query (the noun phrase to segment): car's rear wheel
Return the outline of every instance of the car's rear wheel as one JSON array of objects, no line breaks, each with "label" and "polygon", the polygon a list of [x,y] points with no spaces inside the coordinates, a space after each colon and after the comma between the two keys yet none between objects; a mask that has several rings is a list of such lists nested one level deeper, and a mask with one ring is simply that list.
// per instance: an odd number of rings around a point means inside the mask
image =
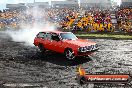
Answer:
[{"label": "car's rear wheel", "polygon": [[40,51],[41,51],[43,54],[46,50],[42,44],[38,44],[40,45],[38,46]]},{"label": "car's rear wheel", "polygon": [[69,60],[71,60],[75,58],[75,55],[72,49],[66,49],[64,53],[65,54],[65,58]]}]

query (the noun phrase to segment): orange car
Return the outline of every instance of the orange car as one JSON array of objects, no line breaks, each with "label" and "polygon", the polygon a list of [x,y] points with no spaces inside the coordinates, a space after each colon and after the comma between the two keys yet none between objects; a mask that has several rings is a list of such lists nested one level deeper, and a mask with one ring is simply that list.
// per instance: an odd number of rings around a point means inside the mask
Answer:
[{"label": "orange car", "polygon": [[82,39],[78,39],[73,33],[69,32],[53,31],[48,31],[44,32],[39,32],[35,38],[34,41],[34,45],[39,47],[39,48],[41,52],[46,52],[44,51],[49,50],[54,51],[59,53],[63,53],[67,59],[73,59],[77,56],[84,56],[89,55],[98,50],[98,45],[94,42],[87,40]]}]

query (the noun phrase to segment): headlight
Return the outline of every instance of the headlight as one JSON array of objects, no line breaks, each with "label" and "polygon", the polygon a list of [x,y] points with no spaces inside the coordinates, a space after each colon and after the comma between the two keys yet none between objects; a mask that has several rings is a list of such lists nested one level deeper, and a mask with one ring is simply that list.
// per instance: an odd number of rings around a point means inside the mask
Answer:
[{"label": "headlight", "polygon": [[77,50],[80,52],[85,52],[94,50],[98,49],[98,45],[96,44],[94,45],[82,47],[81,47]]},{"label": "headlight", "polygon": [[81,47],[77,50],[80,52],[87,52],[87,48],[85,47]]},{"label": "headlight", "polygon": [[87,51],[91,51],[91,46],[86,46],[87,50]]},{"label": "headlight", "polygon": [[96,43],[95,48],[96,49],[98,49],[98,45]]}]

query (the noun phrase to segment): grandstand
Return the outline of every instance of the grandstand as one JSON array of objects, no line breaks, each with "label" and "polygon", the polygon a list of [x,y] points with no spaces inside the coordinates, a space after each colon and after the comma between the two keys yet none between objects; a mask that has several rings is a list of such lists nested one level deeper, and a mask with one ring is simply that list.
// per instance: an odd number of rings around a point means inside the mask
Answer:
[{"label": "grandstand", "polygon": [[78,2],[76,0],[72,0],[70,1],[51,1],[51,3],[50,3],[52,7],[57,7],[61,8],[62,6],[62,8],[67,7],[78,7]]},{"label": "grandstand", "polygon": [[132,8],[132,0],[122,0],[122,6],[131,6]]},{"label": "grandstand", "polygon": [[26,8],[25,3],[21,3],[17,4],[6,4],[6,8],[9,9],[15,9],[22,8]]},{"label": "grandstand", "polygon": [[[78,31],[94,32],[103,31],[114,32],[116,28],[116,31],[119,31],[123,29],[123,31],[128,32],[131,28],[131,21],[132,17],[131,15],[132,9],[129,7],[123,7],[115,8],[114,9],[110,6],[112,5],[110,0],[97,0],[99,1],[91,0],[68,0],[64,1],[58,1],[44,2],[25,3],[13,4],[8,4],[5,6],[9,9],[1,13],[0,14],[0,28],[8,26],[11,27],[18,28],[21,24],[27,26],[27,24],[31,26],[31,28],[34,23],[39,23],[43,24],[43,22],[47,21],[55,24],[55,25],[67,30],[74,31],[80,30]],[[123,4],[125,1],[121,3]]]},{"label": "grandstand", "polygon": [[27,3],[12,4],[8,4],[7,3],[6,8],[11,8],[9,9],[14,8],[20,8],[28,6],[29,7],[37,6],[44,7],[50,7],[48,6],[55,7],[81,7],[86,8],[95,6],[98,7],[110,7],[111,5],[111,1],[109,0],[72,0],[58,1],[54,1],[56,0],[49,2],[41,2]]},{"label": "grandstand", "polygon": [[88,8],[89,7],[97,6],[95,7],[111,7],[111,1],[109,0],[80,0],[80,4],[82,4],[79,6],[83,7],[87,8],[86,7]]}]

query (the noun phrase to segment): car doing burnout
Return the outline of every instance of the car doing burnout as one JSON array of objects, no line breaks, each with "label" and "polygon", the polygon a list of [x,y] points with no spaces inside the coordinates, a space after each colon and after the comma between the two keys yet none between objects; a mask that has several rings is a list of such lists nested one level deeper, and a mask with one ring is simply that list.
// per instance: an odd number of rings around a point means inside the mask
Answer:
[{"label": "car doing burnout", "polygon": [[82,39],[78,39],[73,33],[69,32],[53,31],[49,31],[45,32],[39,32],[36,36],[34,40],[34,45],[39,47],[40,51],[44,53],[47,49],[48,50],[54,51],[59,53],[63,53],[67,59],[73,59],[77,56],[87,56],[98,50],[98,45],[94,42],[88,40]]}]

